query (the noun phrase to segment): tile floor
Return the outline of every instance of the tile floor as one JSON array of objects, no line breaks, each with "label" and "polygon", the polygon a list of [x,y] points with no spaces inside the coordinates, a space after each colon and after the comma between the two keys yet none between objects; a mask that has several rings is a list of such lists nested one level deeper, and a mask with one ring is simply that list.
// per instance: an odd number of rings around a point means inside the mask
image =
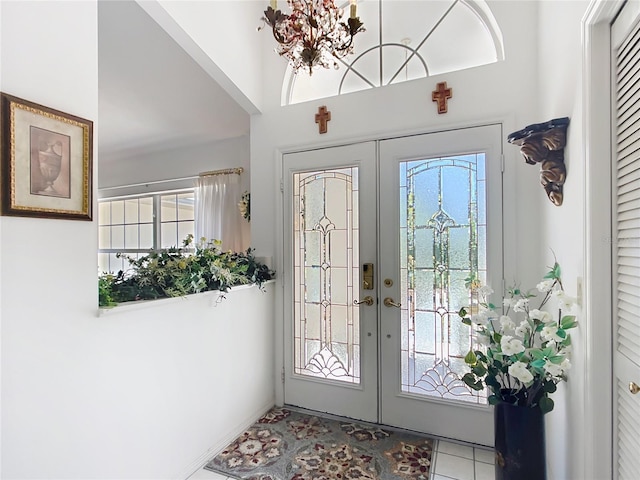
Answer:
[{"label": "tile floor", "polygon": [[[494,455],[492,450],[481,447],[474,447],[441,440],[436,440],[433,459],[434,463],[431,473],[431,480],[494,480]],[[233,480],[233,477],[229,477],[203,469],[199,469],[187,480]]]}]

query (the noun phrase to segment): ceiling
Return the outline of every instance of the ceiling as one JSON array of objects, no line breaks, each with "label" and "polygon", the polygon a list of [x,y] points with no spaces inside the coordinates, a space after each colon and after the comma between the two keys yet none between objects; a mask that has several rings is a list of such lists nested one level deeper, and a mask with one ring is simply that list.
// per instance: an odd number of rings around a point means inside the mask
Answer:
[{"label": "ceiling", "polygon": [[98,146],[101,167],[123,159],[131,159],[138,154],[218,141],[249,134],[249,115],[189,56],[176,44],[172,38],[133,1],[98,1],[99,130],[98,135]]}]

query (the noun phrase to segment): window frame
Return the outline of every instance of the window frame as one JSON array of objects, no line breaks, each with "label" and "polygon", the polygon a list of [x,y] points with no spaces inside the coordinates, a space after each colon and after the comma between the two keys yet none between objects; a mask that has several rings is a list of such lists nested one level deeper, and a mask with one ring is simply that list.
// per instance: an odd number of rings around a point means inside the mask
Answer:
[{"label": "window frame", "polygon": [[[192,221],[193,227],[191,234],[195,234],[195,201],[196,191],[195,187],[182,188],[137,194],[122,195],[100,198],[98,201],[98,229],[105,227],[111,228],[115,226],[140,225],[148,224],[150,222],[140,222],[116,224],[111,223],[105,224],[101,224],[100,213],[100,208],[102,203],[148,198],[152,199],[152,246],[148,248],[100,248],[101,235],[99,232],[98,241],[98,255],[104,254],[108,255],[107,261],[108,269],[104,270],[100,260],[98,262],[100,271],[106,273],[115,273],[115,269],[111,268],[111,255],[115,254],[136,255],[146,255],[152,251],[170,247],[162,247],[162,225],[168,223],[174,223],[178,224]],[[182,194],[191,194],[194,203],[193,208],[193,214],[191,219],[183,220],[179,219],[178,211],[176,206],[176,219],[163,222],[162,217],[162,197],[170,195],[180,195]],[[181,242],[171,246],[179,248],[188,253],[194,251],[194,247],[184,247]],[[124,263],[127,260],[123,259],[123,263],[122,267],[127,267]],[[122,221],[126,220],[125,216]]]}]

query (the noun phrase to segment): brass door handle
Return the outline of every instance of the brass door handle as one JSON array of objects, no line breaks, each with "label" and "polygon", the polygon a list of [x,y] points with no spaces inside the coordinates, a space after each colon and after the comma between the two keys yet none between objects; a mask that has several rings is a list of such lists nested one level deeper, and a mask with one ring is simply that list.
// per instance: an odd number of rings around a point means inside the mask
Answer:
[{"label": "brass door handle", "polygon": [[629,391],[633,394],[637,394],[639,391],[640,393],[640,386],[638,385],[634,382],[630,382],[629,385]]},{"label": "brass door handle", "polygon": [[392,298],[388,297],[386,297],[383,302],[385,306],[390,307],[402,308],[400,303],[396,303]]},{"label": "brass door handle", "polygon": [[365,296],[363,300],[362,301],[354,300],[354,304],[357,305],[364,304],[370,306],[372,306],[374,303],[374,299],[371,297],[373,296]]}]

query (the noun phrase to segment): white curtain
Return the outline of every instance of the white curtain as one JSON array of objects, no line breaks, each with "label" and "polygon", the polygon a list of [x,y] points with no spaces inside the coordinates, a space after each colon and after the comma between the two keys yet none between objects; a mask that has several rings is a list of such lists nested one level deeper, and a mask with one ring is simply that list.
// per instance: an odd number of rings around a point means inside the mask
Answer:
[{"label": "white curtain", "polygon": [[241,216],[238,205],[241,199],[240,175],[234,173],[226,174],[221,174],[198,177],[195,193],[195,241],[199,242],[204,237],[207,241],[220,240],[224,251],[229,250],[238,252],[246,250],[248,246],[246,231],[246,220]]}]

